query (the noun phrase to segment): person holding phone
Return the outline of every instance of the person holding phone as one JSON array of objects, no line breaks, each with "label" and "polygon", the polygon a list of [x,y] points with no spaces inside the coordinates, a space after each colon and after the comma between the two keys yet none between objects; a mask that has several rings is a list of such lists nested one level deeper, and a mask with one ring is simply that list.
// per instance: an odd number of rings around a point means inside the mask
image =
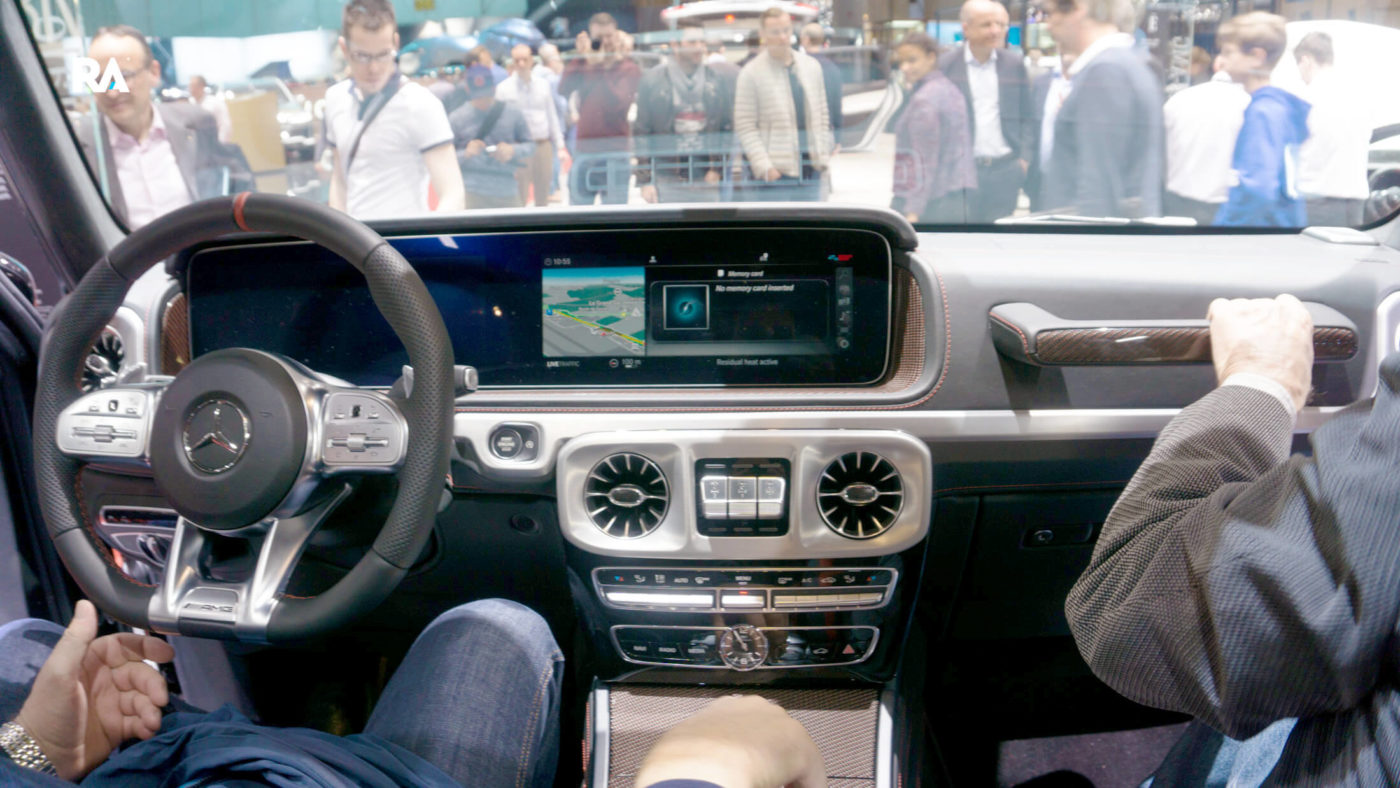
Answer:
[{"label": "person holding phone", "polygon": [[527,120],[521,110],[511,103],[497,100],[494,76],[489,68],[474,64],[467,70],[465,82],[470,100],[449,116],[463,179],[467,209],[511,208],[523,206],[516,174],[527,166],[534,153],[534,143]]},{"label": "person holding phone", "polygon": [[627,200],[630,176],[631,142],[628,114],[635,99],[642,74],[639,66],[625,55],[626,43],[614,17],[601,11],[590,18],[587,31],[578,34],[575,51],[581,55],[569,61],[561,78],[559,90],[565,98],[577,92],[579,112],[576,155],[570,176],[571,204],[592,206],[601,195],[603,204],[623,204]]}]

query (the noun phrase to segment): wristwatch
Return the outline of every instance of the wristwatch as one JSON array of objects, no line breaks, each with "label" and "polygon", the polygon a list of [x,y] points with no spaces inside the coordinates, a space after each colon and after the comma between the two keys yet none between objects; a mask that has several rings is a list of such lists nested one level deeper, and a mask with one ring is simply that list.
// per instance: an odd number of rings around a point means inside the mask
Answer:
[{"label": "wristwatch", "polygon": [[45,774],[57,776],[58,772],[51,761],[43,752],[39,746],[18,722],[11,721],[0,725],[0,747],[16,765]]}]

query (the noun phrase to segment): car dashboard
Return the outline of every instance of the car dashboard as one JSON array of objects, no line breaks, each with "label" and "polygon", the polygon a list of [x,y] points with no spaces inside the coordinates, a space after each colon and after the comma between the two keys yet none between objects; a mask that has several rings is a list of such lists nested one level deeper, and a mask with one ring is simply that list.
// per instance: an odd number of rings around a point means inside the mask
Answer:
[{"label": "car dashboard", "polygon": [[[363,620],[369,631],[411,633],[449,604],[489,595],[518,599],[546,614],[591,696],[595,785],[607,785],[607,710],[647,686],[860,689],[859,714],[878,708],[870,752],[911,747],[898,684],[964,643],[1065,637],[1063,603],[1116,497],[1171,416],[1215,385],[1200,319],[1211,298],[1293,292],[1316,309],[1314,394],[1299,419],[1298,444],[1332,412],[1374,391],[1376,362],[1400,337],[1400,254],[1380,245],[1303,235],[919,235],[893,212],[806,205],[800,212],[776,207],[609,209],[542,215],[505,212],[377,227],[424,277],[452,336],[456,363],[474,368],[474,390],[458,392],[451,463],[432,543],[397,593]],[[337,380],[377,388],[400,387],[406,358],[351,267],[316,247],[291,239],[245,237],[196,246],[135,286],[110,331],[126,349],[112,376],[171,375],[202,353],[239,345],[282,354]],[[159,567],[174,518],[141,470],[113,466],[86,474],[82,491],[100,536],[126,557]],[[368,481],[310,548],[288,593],[313,593],[342,574],[379,525],[384,479]],[[864,785],[890,785],[891,761],[879,754]]]}]

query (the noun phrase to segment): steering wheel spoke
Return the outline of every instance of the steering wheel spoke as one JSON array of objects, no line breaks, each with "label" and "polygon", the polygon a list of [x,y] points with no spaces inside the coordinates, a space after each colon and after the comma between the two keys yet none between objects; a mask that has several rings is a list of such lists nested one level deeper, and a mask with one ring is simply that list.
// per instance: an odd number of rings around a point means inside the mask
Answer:
[{"label": "steering wheel spoke", "polygon": [[224,538],[246,538],[257,556],[251,572],[244,567],[242,580],[221,580],[213,578],[238,573],[238,569],[220,565],[213,557],[213,533],[184,518],[178,520],[161,586],[151,597],[147,611],[151,629],[162,633],[269,643],[268,629],[273,613],[311,536],[352,491],[350,484],[342,484],[304,512],[288,518],[270,520],[244,529],[261,531],[256,535]]},{"label": "steering wheel spoke", "polygon": [[153,415],[164,388],[164,384],[149,384],[140,386],[121,386],[97,390],[79,397],[60,412],[55,436],[58,448],[64,455],[86,462],[128,463],[145,465],[149,463],[150,440]]}]

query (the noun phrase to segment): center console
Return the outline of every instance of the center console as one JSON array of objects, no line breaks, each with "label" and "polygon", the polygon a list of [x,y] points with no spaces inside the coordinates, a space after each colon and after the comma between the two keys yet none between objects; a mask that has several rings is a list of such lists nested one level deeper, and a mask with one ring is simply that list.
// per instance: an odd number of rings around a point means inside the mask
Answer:
[{"label": "center console", "polygon": [[909,611],[905,589],[918,574],[921,546],[930,520],[931,458],[925,443],[897,431],[731,430],[640,430],[588,434],[569,441],[560,452],[556,471],[558,504],[576,592],[597,651],[609,665],[601,674],[613,677],[651,673],[676,681],[691,670],[698,681],[746,681],[742,676],[808,670],[814,676],[847,676],[879,681],[889,678]]},{"label": "center console", "polygon": [[591,701],[590,788],[628,785],[646,752],[661,733],[719,696],[737,691],[760,694],[786,708],[816,736],[832,784],[878,788],[893,785],[895,739],[913,729],[898,715],[897,668],[922,567],[922,548],[931,518],[932,461],[926,443],[894,430],[688,430],[594,432],[570,440],[559,452],[555,476],[561,527],[567,541],[570,583],[595,663],[581,668],[597,678]]}]

